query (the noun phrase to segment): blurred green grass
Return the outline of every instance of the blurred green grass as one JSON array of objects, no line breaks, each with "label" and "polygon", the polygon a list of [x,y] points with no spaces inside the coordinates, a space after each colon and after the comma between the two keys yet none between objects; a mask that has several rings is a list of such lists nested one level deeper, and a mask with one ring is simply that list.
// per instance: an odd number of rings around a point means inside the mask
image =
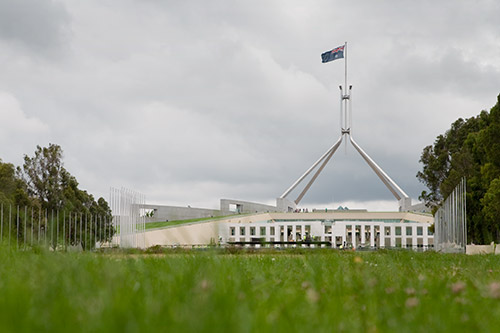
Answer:
[{"label": "blurred green grass", "polygon": [[156,255],[116,253],[58,253],[41,251],[18,252],[0,248],[0,332],[7,332],[91,332],[102,331],[125,332],[163,331],[174,332],[288,332],[310,331],[329,332],[400,332],[467,331],[496,332],[500,326],[500,256],[489,255],[479,256],[452,255],[403,251],[358,252],[323,250],[306,251],[240,252],[233,254],[226,251],[188,251]]}]

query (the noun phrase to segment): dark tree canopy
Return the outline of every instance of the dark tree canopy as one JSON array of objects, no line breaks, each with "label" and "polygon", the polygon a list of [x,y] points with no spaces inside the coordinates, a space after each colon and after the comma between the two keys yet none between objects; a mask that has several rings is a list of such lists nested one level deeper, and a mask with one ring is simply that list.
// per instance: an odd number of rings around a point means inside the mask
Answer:
[{"label": "dark tree canopy", "polygon": [[29,198],[26,190],[26,186],[22,179],[20,179],[16,173],[16,169],[14,165],[9,163],[3,163],[0,158],[0,204],[6,205],[24,205],[29,204]]},{"label": "dark tree canopy", "polygon": [[27,185],[29,194],[38,198],[43,208],[50,209],[59,209],[63,207],[64,202],[63,191],[63,179],[69,176],[63,166],[62,159],[62,150],[59,145],[49,144],[49,147],[36,147],[35,155],[32,157],[25,155],[23,167],[21,174]]},{"label": "dark tree canopy", "polygon": [[461,118],[454,122],[449,130],[443,135],[439,135],[433,144],[424,148],[420,160],[423,165],[422,171],[417,172],[417,178],[426,185],[429,191],[423,191],[420,197],[428,206],[437,207],[451,193],[462,177],[467,177],[467,211],[468,237],[470,241],[477,243],[487,243],[500,240],[500,99],[500,94],[497,98],[497,103],[489,112],[483,111],[477,116],[465,120]]},{"label": "dark tree canopy", "polygon": [[19,174],[24,181],[29,194],[37,199],[43,209],[52,210],[56,210],[77,211],[77,212],[102,215],[108,215],[110,212],[107,202],[102,198],[96,201],[93,196],[86,191],[78,188],[79,184],[75,177],[70,174],[64,167],[62,162],[63,152],[61,146],[54,144],[49,144],[49,147],[43,147],[37,146],[34,157],[24,156],[24,162],[22,170],[19,170]]},{"label": "dark tree canopy", "polygon": [[[97,241],[103,242],[111,240],[115,231],[112,225],[112,219],[110,207],[104,198],[100,198],[96,201],[93,196],[86,191],[80,189],[78,181],[64,168],[62,159],[63,155],[62,147],[50,143],[48,147],[37,146],[33,157],[24,155],[24,165],[16,168],[13,164],[0,162],[0,203],[3,208],[3,220],[16,221],[24,221],[24,223],[15,223],[13,228],[9,222],[9,229],[2,234],[23,239],[23,230],[26,224],[33,229],[33,223],[38,223],[35,229],[38,233],[42,233],[47,227],[67,230],[73,222],[73,235],[87,233],[89,245],[86,238],[69,237],[69,232],[61,237],[66,237],[64,244],[76,245],[81,242],[82,248],[93,247]],[[57,247],[58,242],[54,240],[54,232],[48,236],[53,242],[52,247]],[[76,218],[81,222],[80,230],[76,226]],[[55,234],[56,239],[60,234]],[[82,221],[87,221],[84,225]]]}]

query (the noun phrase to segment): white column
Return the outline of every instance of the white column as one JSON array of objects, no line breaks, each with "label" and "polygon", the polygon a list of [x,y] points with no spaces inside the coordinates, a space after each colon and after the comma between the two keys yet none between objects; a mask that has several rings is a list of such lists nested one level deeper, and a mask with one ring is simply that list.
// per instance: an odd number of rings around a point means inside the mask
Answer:
[{"label": "white column", "polygon": [[428,228],[430,226],[426,223],[423,227],[423,243],[425,249],[428,245]]},{"label": "white column", "polygon": [[343,246],[346,241],[346,237],[347,229],[346,231],[346,226],[344,223],[343,227],[342,240],[342,244]]},{"label": "white column", "polygon": [[406,232],[406,227],[408,227],[404,224],[400,224],[403,226],[401,227],[402,233],[402,248],[406,248],[406,243],[407,245],[406,240],[407,237]]},{"label": "white column", "polygon": [[352,238],[351,236],[352,240],[352,244],[353,248],[356,248],[357,244],[356,243],[356,226],[354,223],[352,226],[351,232]]},{"label": "white column", "polygon": [[370,226],[370,246],[374,247],[375,245],[375,225],[371,225],[373,226]]},{"label": "white column", "polygon": [[365,239],[365,231],[366,225],[361,225],[360,234],[361,232],[361,244],[365,245],[364,244],[366,240]]},{"label": "white column", "polygon": [[413,226],[412,229],[412,244],[413,244],[412,248],[415,249],[416,249],[418,245],[417,238],[418,238],[417,233],[417,226]]}]

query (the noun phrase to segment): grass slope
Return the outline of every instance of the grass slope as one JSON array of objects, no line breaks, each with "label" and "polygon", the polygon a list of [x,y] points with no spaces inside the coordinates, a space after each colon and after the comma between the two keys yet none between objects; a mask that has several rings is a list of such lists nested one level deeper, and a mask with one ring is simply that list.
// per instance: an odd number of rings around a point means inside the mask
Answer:
[{"label": "grass slope", "polygon": [[219,216],[217,217],[208,217],[191,219],[177,220],[168,221],[154,222],[149,222],[145,224],[146,230],[149,229],[160,228],[177,225],[191,223],[195,222],[210,221],[218,220],[231,217],[234,216],[245,216],[241,214],[238,215]]},{"label": "grass slope", "polygon": [[67,331],[75,332],[98,331],[127,332],[165,331],[174,332],[333,332],[372,332],[497,331],[500,326],[500,256],[471,256],[399,251],[364,252],[312,251],[285,251],[230,254],[213,251],[178,253],[157,256],[114,254],[23,253],[0,249],[0,332]]}]

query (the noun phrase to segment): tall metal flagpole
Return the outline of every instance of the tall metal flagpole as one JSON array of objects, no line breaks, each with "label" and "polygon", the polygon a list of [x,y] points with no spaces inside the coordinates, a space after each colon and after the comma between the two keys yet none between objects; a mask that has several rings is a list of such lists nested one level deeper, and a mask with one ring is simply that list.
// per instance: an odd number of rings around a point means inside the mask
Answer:
[{"label": "tall metal flagpole", "polygon": [[345,42],[344,51],[345,68],[345,83],[344,88],[345,86],[345,90],[347,93],[347,42]]},{"label": "tall metal flagpole", "polygon": [[[298,204],[334,154],[337,149],[340,145],[345,135],[346,141],[346,149],[348,139],[354,147],[381,180],[391,192],[399,202],[400,206],[400,210],[406,210],[411,204],[411,199],[361,148],[353,139],[351,130],[352,122],[352,100],[351,91],[352,85],[348,89],[347,82],[348,68],[347,59],[347,42],[345,42],[343,49],[343,56],[345,63],[345,84],[343,88],[340,84],[340,124],[341,130],[340,137],[336,143],[317,161],[287,190],[277,199],[284,199],[294,189],[322,162],[323,162],[312,178],[294,202],[296,206]],[[340,52],[340,47],[322,54],[323,62],[327,62],[338,59],[337,52]],[[333,60],[331,56],[335,53]]]},{"label": "tall metal flagpole", "polygon": [[[341,124],[341,126],[345,124],[345,129],[349,134],[349,122],[350,116],[348,113],[348,104],[349,92],[347,88],[347,42],[346,40],[344,47],[344,51],[345,71],[345,77],[344,94],[346,94],[342,96],[342,100],[344,101],[343,106],[343,110],[341,110],[341,113],[343,113],[344,120],[344,124]],[[345,141],[345,153],[347,153],[347,138]]]}]

